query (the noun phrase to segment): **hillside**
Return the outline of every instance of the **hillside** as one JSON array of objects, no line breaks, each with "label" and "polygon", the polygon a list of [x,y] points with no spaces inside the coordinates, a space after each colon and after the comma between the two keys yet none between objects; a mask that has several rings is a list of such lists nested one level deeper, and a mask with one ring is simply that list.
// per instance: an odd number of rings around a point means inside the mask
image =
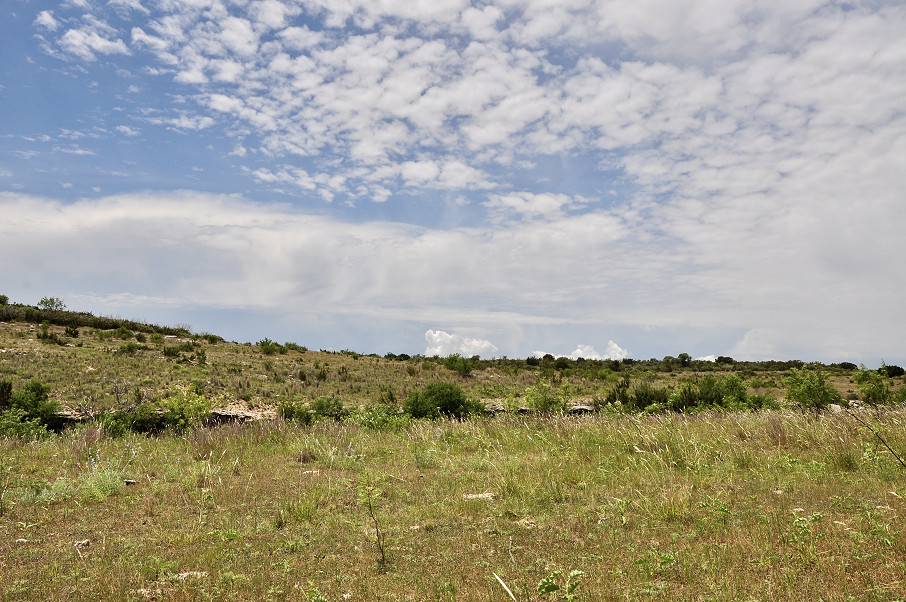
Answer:
[{"label": "hillside", "polygon": [[[352,351],[314,351],[290,342],[280,343],[264,339],[253,344],[229,342],[213,334],[193,334],[186,328],[172,328],[64,311],[47,311],[25,306],[6,306],[0,316],[12,321],[0,322],[0,378],[12,381],[14,388],[34,379],[50,387],[50,394],[71,416],[86,416],[148,403],[157,404],[176,391],[191,390],[209,399],[215,408],[271,417],[280,403],[304,403],[328,396],[351,408],[382,402],[400,403],[408,394],[434,382],[451,382],[461,387],[467,396],[497,410],[527,407],[540,395],[555,398],[555,405],[603,407],[622,383],[629,393],[645,387],[670,391],[710,376],[717,379],[735,376],[747,393],[767,401],[782,399],[785,376],[804,362],[736,362],[726,357],[720,362],[689,361],[688,357],[621,361],[571,360],[564,358],[490,359],[451,357],[446,358],[399,355],[361,355]],[[858,398],[851,365],[821,366],[843,398]]]}]

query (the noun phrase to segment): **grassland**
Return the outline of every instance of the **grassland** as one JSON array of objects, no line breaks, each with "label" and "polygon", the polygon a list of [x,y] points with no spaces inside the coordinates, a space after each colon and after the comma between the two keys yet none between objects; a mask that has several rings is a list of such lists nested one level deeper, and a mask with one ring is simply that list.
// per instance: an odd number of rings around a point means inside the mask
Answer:
[{"label": "grassland", "polygon": [[[608,409],[585,416],[500,414],[466,421],[409,421],[387,429],[368,428],[354,421],[319,420],[309,427],[272,419],[147,436],[111,437],[90,421],[43,441],[0,440],[0,600],[510,600],[505,583],[516,600],[757,600],[900,600],[906,598],[906,471],[877,436],[845,412],[816,415],[789,408],[758,412],[706,411],[694,414],[630,415]],[[429,358],[396,359],[295,349],[265,356],[259,347],[203,338],[148,340],[139,348],[119,350],[137,341],[83,328],[68,346],[41,342],[36,325],[0,322],[0,377],[19,385],[33,378],[49,384],[56,399],[72,410],[89,414],[141,400],[162,398],[175,388],[195,387],[219,405],[268,413],[283,399],[337,396],[351,406],[395,399],[437,380],[456,382],[473,398],[515,409],[541,380],[553,381],[558,394],[575,401],[601,400],[627,369],[638,379],[652,366],[626,366],[615,372],[605,364],[574,364],[556,371],[515,361],[487,362],[466,377]],[[906,410],[885,406],[858,413],[894,451],[906,450]],[[782,397],[783,374],[734,364],[752,391]],[[645,374],[664,387],[697,376],[691,369]],[[847,371],[828,371],[845,397],[858,395]],[[544,595],[538,585],[554,582],[564,587]],[[578,587],[569,595],[564,586],[572,570]],[[167,347],[184,347],[178,355],[163,353]]]}]

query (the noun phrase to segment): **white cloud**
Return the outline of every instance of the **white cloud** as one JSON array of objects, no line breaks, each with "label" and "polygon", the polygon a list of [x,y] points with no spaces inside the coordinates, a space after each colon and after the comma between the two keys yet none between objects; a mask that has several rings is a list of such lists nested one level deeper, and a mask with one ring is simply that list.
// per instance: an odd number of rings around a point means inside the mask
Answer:
[{"label": "white cloud", "polygon": [[425,356],[447,356],[453,354],[458,354],[468,358],[477,355],[487,359],[494,357],[498,350],[494,344],[487,340],[472,338],[466,338],[439,330],[427,330],[425,334],[426,345]]},{"label": "white cloud", "polygon": [[[621,347],[613,341],[609,340],[604,353],[600,353],[594,349],[591,345],[583,344],[579,344],[573,352],[565,356],[573,360],[581,358],[589,360],[600,360],[611,359],[620,360],[629,357],[629,351]],[[534,355],[540,357],[547,354],[547,352],[541,351],[535,351]],[[550,354],[556,356],[558,354]]]},{"label": "white cloud", "polygon": [[119,125],[114,128],[114,130],[120,133],[130,137],[136,136],[140,134],[140,131],[125,125]]},{"label": "white cloud", "polygon": [[111,31],[108,25],[102,22],[92,20],[86,25],[81,28],[67,30],[59,40],[60,47],[66,52],[87,61],[96,61],[96,53],[107,55],[117,54],[126,55],[132,54],[121,39],[110,39],[104,35]]},{"label": "white cloud", "polygon": [[[706,255],[680,241],[651,239],[646,224],[629,224],[603,213],[539,222],[489,225],[483,228],[444,230],[380,222],[350,224],[284,207],[255,204],[235,197],[218,197],[186,192],[136,194],[65,203],[20,195],[0,193],[0,205],[7,218],[0,225],[0,254],[6,258],[0,273],[5,282],[31,281],[34,289],[62,290],[80,294],[129,294],[171,298],[183,308],[233,308],[305,315],[310,324],[367,317],[373,324],[404,323],[424,331],[437,323],[456,323],[455,332],[470,332],[468,337],[438,330],[429,342],[440,352],[488,355],[524,353],[526,331],[565,331],[580,337],[616,328],[641,331],[648,324],[695,335],[718,324],[727,329],[750,333],[728,352],[737,359],[792,358],[855,360],[876,355],[892,362],[903,354],[896,329],[883,326],[905,296],[906,269],[895,262],[883,263],[881,279],[871,274],[841,282],[837,264],[821,255],[798,251],[794,261],[772,240],[746,237],[747,224],[721,223],[743,246],[737,251],[718,244]],[[601,353],[591,346],[578,346],[572,356],[623,358],[627,350],[611,341]],[[871,248],[852,248],[847,251],[861,268],[863,259]],[[855,294],[873,285],[878,295]],[[269,174],[273,177],[298,178],[301,174]],[[759,261],[742,261],[748,253]],[[732,261],[721,260],[732,251]]]},{"label": "white cloud", "polygon": [[56,31],[61,24],[54,18],[52,9],[39,12],[34,22],[35,25],[39,26],[51,31]]}]

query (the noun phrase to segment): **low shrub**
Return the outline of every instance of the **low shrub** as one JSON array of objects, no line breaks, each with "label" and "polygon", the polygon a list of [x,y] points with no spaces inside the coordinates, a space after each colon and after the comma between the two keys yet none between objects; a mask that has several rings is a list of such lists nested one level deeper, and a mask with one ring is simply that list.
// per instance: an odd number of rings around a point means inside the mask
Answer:
[{"label": "low shrub", "polygon": [[380,431],[393,431],[405,429],[410,423],[410,416],[402,411],[397,405],[386,403],[374,403],[361,408],[351,413],[345,418],[346,422],[352,423],[365,428]]},{"label": "low shrub", "polygon": [[165,410],[163,416],[163,422],[166,427],[177,431],[181,431],[202,425],[210,416],[212,405],[208,399],[194,392],[189,391],[185,392],[179,391],[165,401]]},{"label": "low shrub", "polygon": [[318,416],[339,421],[348,413],[344,408],[342,400],[335,396],[321,396],[311,402],[311,410]]},{"label": "low shrub", "polygon": [[403,410],[413,418],[436,418],[442,416],[451,417],[459,419],[475,414],[481,413],[484,409],[480,402],[468,400],[460,387],[452,383],[440,383],[431,383],[422,391],[413,391],[404,399]]},{"label": "low shrub", "polygon": [[20,439],[29,441],[40,440],[51,436],[52,432],[37,418],[30,418],[23,410],[16,408],[12,408],[0,413],[0,438]]},{"label": "low shrub", "polygon": [[472,363],[470,359],[463,357],[459,354],[452,354],[443,359],[443,365],[449,369],[454,371],[464,377],[466,377],[470,375],[473,369]]},{"label": "low shrub", "polygon": [[283,400],[278,404],[277,415],[286,421],[290,421],[305,425],[310,425],[314,422],[315,415],[310,409],[307,404],[302,403],[297,400]]},{"label": "low shrub", "polygon": [[804,411],[810,410],[817,414],[824,410],[831,404],[845,404],[844,399],[828,380],[826,374],[817,369],[795,369],[790,370],[790,375],[785,379],[787,401],[797,405]]},{"label": "low shrub", "polygon": [[539,380],[532,386],[527,388],[525,394],[526,403],[530,410],[542,414],[550,414],[563,413],[566,408],[566,402],[549,381]]}]

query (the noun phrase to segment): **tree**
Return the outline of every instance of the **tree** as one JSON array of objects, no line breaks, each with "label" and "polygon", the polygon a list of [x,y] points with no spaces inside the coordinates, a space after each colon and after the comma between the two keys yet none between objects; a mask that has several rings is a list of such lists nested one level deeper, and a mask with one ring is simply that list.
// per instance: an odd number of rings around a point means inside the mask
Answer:
[{"label": "tree", "polygon": [[785,379],[787,400],[797,404],[804,410],[813,410],[817,415],[831,404],[844,404],[843,398],[830,382],[828,382],[825,374],[818,369],[792,369],[789,376]]},{"label": "tree", "polygon": [[60,311],[65,310],[66,306],[61,298],[51,297],[44,297],[39,301],[38,306],[41,309],[49,311]]},{"label": "tree", "polygon": [[6,295],[0,295],[0,305],[7,305],[9,301],[9,297]]}]

